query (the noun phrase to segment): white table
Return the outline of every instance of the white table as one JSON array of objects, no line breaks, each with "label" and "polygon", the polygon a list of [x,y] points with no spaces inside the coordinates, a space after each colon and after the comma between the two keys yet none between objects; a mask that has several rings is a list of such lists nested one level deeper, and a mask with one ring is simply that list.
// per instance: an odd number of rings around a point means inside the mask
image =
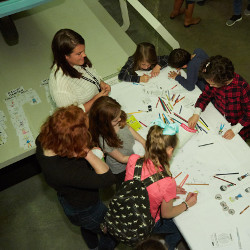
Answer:
[{"label": "white table", "polygon": [[[198,250],[223,249],[227,250],[244,249],[250,249],[250,207],[240,215],[239,213],[250,203],[250,193],[245,192],[245,188],[250,187],[250,176],[239,182],[236,178],[250,172],[250,150],[248,146],[238,134],[231,140],[224,139],[218,133],[219,127],[221,123],[226,123],[224,133],[230,126],[212,104],[209,104],[201,116],[208,126],[209,131],[203,127],[208,133],[201,132],[197,133],[181,148],[177,149],[172,160],[170,169],[174,177],[183,172],[175,179],[178,185],[188,173],[189,175],[186,183],[210,184],[208,185],[186,185],[182,186],[189,192],[198,192],[198,201],[196,205],[174,219],[181,232],[191,249]],[[169,67],[162,70],[159,76],[150,80],[147,84],[139,85],[122,82],[112,87],[111,97],[115,98],[121,104],[123,109],[128,113],[140,110],[147,110],[149,103],[152,107],[152,112],[135,113],[134,116],[143,123],[148,126],[151,121],[159,117],[163,112],[161,105],[156,106],[158,97],[166,97],[167,90],[170,90],[170,97],[174,93],[179,94],[186,97],[174,106],[174,111],[178,114],[181,104],[182,106],[181,116],[187,120],[192,114],[194,109],[193,105],[201,92],[197,87],[193,92],[189,92],[180,85],[172,89],[171,88],[177,84],[174,80],[168,78]],[[213,175],[223,173],[231,173],[239,171],[239,175],[229,175],[217,176],[237,184],[234,186],[228,187],[226,191],[221,191],[220,186],[229,184],[229,183],[213,178]],[[225,201],[229,208],[234,210],[234,215],[229,214],[228,211],[224,211],[219,202]],[[149,127],[142,126],[142,129],[138,131],[145,138]],[[239,194],[244,196],[234,201],[230,201],[230,197],[234,197]],[[222,196],[221,200],[214,199],[217,194]],[[175,204],[179,204],[185,197],[180,198],[182,199],[176,200]],[[214,144],[201,147],[198,146],[212,142]]]}]

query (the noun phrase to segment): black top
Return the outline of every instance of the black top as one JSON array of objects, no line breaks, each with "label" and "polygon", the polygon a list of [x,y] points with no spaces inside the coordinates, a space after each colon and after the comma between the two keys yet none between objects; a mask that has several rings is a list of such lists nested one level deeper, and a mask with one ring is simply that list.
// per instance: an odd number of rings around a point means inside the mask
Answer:
[{"label": "black top", "polygon": [[48,157],[43,154],[43,150],[41,147],[40,142],[36,140],[37,149],[36,150],[36,156],[41,167],[43,173],[45,177],[46,182],[68,201],[69,204],[75,207],[80,208],[84,208],[88,207],[97,203],[99,199],[99,188],[107,187],[111,185],[115,182],[115,178],[110,169],[107,173],[101,174],[96,174],[94,170],[85,158],[70,158],[58,156],[54,156]]}]

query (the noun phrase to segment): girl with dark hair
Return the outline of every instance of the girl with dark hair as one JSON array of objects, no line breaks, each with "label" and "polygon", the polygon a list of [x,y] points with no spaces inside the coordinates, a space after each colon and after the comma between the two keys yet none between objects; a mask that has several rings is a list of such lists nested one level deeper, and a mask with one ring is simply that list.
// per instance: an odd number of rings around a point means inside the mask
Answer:
[{"label": "girl with dark hair", "polygon": [[47,120],[41,127],[41,131],[36,141],[37,148],[36,155],[47,183],[56,190],[58,198],[67,216],[73,225],[80,226],[82,235],[89,249],[110,249],[114,249],[116,242],[107,234],[101,233],[100,224],[102,222],[107,210],[106,206],[100,201],[99,194],[99,189],[104,187],[111,186],[115,181],[114,177],[107,164],[100,159],[90,150],[91,146],[91,136],[88,130],[88,116],[79,107],[71,105],[65,108],[60,108],[51,116]]},{"label": "girl with dark hair", "polygon": [[111,89],[109,85],[102,81],[93,68],[91,62],[87,57],[85,51],[85,40],[76,32],[69,29],[60,29],[55,35],[52,42],[53,62],[49,82],[49,87],[52,98],[58,107],[67,106],[74,104],[79,106],[84,111],[88,112],[93,102],[101,96],[105,96],[108,95]]},{"label": "girl with dark hair", "polygon": [[116,178],[117,189],[119,188],[125,177],[126,164],[130,155],[134,153],[133,150],[133,146],[136,140],[140,142],[145,147],[145,140],[132,128],[126,124],[126,113],[122,111],[119,103],[115,100],[110,97],[101,97],[94,103],[90,110],[89,116],[90,122],[90,130],[92,137],[92,139],[96,146],[101,147],[105,153],[107,153],[106,161],[111,170]]},{"label": "girl with dark hair", "polygon": [[[172,176],[170,169],[170,162],[173,152],[177,145],[178,141],[177,135],[179,128],[177,124],[166,125],[161,119],[157,119],[152,123],[147,136],[144,161],[142,168],[141,181],[158,172],[163,173],[166,177],[152,184],[147,187],[150,205],[150,211],[153,219],[155,217],[155,225],[153,230],[153,234],[165,234],[165,240],[169,250],[174,250],[176,246],[181,239],[181,235],[172,218],[180,214],[197,203],[197,194],[189,193],[188,194],[184,202],[177,206],[173,206],[173,202],[176,197],[176,194],[186,194],[186,191],[182,187],[176,186],[175,180]],[[125,181],[132,180],[134,175],[135,166],[137,161],[141,156],[134,154],[130,156],[127,164]]]},{"label": "girl with dark hair", "polygon": [[[123,81],[140,83],[138,82],[148,82],[150,78],[159,75],[161,69],[167,66],[168,64],[168,56],[157,56],[156,52],[155,47],[153,44],[145,42],[141,42],[143,43],[138,44],[135,52],[132,56],[128,58],[128,60],[126,63],[122,68],[118,76],[119,80]],[[138,70],[148,70],[146,71],[152,70],[150,74],[150,75],[145,74],[142,76],[138,76],[136,72],[134,72]]]},{"label": "girl with dark hair", "polygon": [[231,61],[227,58],[218,55],[211,57],[205,61],[201,67],[200,74],[208,83],[195,104],[196,109],[193,115],[188,122],[190,128],[194,128],[199,119],[201,112],[204,111],[209,102],[214,99],[213,103],[215,107],[226,119],[232,125],[231,129],[227,130],[223,136],[226,139],[232,139],[238,132],[244,140],[250,138],[250,88],[248,83],[239,75],[234,72],[234,67]]}]

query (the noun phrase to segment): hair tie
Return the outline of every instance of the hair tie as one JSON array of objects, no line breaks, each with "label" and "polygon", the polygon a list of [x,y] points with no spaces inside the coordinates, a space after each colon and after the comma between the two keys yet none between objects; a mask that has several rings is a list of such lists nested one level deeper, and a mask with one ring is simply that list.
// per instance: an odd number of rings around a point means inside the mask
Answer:
[{"label": "hair tie", "polygon": [[203,70],[203,72],[206,72],[207,67],[210,65],[210,62],[208,62]]},{"label": "hair tie", "polygon": [[158,118],[158,119],[155,120],[151,122],[150,127],[154,125],[156,125],[162,128],[163,128],[163,135],[174,135],[179,132],[179,125],[177,123],[169,124],[165,124],[162,120]]}]

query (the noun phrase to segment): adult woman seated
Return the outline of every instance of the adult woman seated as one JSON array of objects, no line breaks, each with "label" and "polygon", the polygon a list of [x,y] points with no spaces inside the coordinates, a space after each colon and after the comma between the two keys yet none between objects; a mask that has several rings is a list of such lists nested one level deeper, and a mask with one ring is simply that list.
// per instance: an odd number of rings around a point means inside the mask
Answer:
[{"label": "adult woman seated", "polygon": [[[58,198],[63,208],[65,213],[73,224],[81,227],[81,233],[89,249],[114,249],[115,241],[107,234],[105,235],[101,232],[100,225],[106,213],[107,209],[105,205],[100,201],[99,194],[99,188],[110,186],[115,182],[115,178],[106,163],[93,154],[90,148],[91,140],[91,136],[88,130],[88,115],[76,106],[72,105],[67,107],[63,107],[59,109],[51,116],[47,120],[41,127],[41,131],[36,141],[37,148],[36,155],[47,183],[57,191]],[[99,234],[100,240],[97,239]]]},{"label": "adult woman seated", "polygon": [[54,59],[52,64],[49,82],[49,87],[52,98],[58,107],[65,107],[73,104],[77,105],[85,111],[88,112],[93,102],[101,96],[107,96],[111,90],[110,86],[101,80],[94,69],[93,69],[90,61],[87,57],[85,51],[85,42],[81,35],[70,29],[60,29],[55,35],[52,42],[52,50]]}]

